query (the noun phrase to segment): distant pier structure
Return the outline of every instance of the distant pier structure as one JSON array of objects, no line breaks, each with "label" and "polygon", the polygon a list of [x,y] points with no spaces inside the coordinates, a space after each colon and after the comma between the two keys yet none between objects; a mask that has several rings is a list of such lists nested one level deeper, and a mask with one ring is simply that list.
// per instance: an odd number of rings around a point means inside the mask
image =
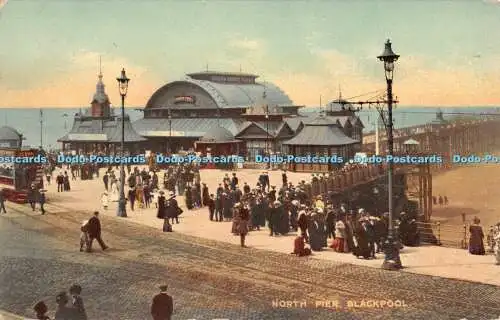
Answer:
[{"label": "distant pier structure", "polygon": [[[442,157],[443,163],[406,164],[398,167],[406,172],[406,184],[408,196],[418,201],[419,210],[421,221],[428,222],[432,215],[432,196],[433,192],[432,175],[452,167],[452,159],[453,155],[467,156],[472,155],[481,155],[487,153],[494,153],[499,146],[500,126],[500,117],[493,114],[483,115],[474,119],[458,119],[451,121],[444,120],[443,111],[438,111],[434,120],[428,124],[404,128],[396,130],[394,137],[394,145],[395,155],[430,156],[434,155]],[[369,135],[364,138],[363,148],[365,152],[374,154],[376,149],[375,135]],[[382,134],[379,139],[380,151],[382,155],[386,153],[387,147],[386,137]]]},{"label": "distant pier structure", "polygon": [[[444,119],[442,111],[438,111],[435,118],[432,122],[422,125],[409,127],[396,130],[394,138],[394,151],[400,153],[404,153],[406,147],[404,143],[410,139],[416,143],[415,152],[439,155],[443,156],[444,164],[439,167],[447,168],[450,164],[450,160],[453,155],[458,154],[465,156],[472,154],[478,154],[490,152],[494,152],[495,148],[499,147],[500,139],[500,115],[482,115],[476,119],[457,119],[452,121],[448,121]],[[375,135],[370,135],[365,137],[363,145],[364,152],[374,153],[376,148]],[[385,135],[381,134],[380,141],[379,140],[381,153],[384,154],[387,147],[387,141]]]}]

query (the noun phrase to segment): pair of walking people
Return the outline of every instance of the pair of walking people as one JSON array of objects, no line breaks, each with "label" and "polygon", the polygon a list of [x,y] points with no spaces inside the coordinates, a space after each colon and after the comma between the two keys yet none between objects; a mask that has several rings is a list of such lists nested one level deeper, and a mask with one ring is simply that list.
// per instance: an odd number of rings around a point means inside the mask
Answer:
[{"label": "pair of walking people", "polygon": [[95,210],[94,216],[87,221],[84,221],[81,226],[80,247],[80,252],[84,251],[91,252],[92,250],[92,245],[94,240],[98,240],[97,241],[103,250],[109,249],[102,239],[101,235],[102,233],[101,228],[101,224],[99,218],[99,212]]},{"label": "pair of walking people", "polygon": [[[86,320],[88,319],[84,305],[83,300],[81,296],[82,289],[80,285],[75,284],[69,288],[69,296],[66,291],[59,293],[56,297],[57,308],[54,316],[54,320]],[[52,320],[48,315],[47,317],[48,308],[44,301],[40,301],[34,306],[34,310],[36,314],[36,320]]]}]

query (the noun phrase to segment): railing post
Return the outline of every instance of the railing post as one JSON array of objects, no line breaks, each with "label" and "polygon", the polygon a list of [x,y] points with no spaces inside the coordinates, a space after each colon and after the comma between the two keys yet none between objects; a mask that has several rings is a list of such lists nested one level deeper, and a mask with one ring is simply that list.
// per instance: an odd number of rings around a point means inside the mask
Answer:
[{"label": "railing post", "polygon": [[440,230],[441,232],[440,227],[440,223],[438,220],[437,225],[437,245],[441,246],[442,245],[440,237],[441,237]]},{"label": "railing post", "polygon": [[464,236],[464,237],[462,241],[462,247],[463,249],[467,249],[467,226],[465,223],[463,226],[464,232],[463,230]]}]

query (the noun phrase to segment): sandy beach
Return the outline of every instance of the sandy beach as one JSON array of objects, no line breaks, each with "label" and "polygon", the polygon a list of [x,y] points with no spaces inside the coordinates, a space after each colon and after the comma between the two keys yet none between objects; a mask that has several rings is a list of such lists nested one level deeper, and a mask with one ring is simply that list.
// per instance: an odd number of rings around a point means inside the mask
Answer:
[{"label": "sandy beach", "polygon": [[500,197],[498,193],[498,186],[500,186],[500,166],[497,164],[475,166],[471,165],[465,165],[447,172],[442,173],[433,177],[433,192],[434,196],[445,195],[449,198],[449,205],[445,207],[435,206],[433,210],[433,219],[448,224],[462,225],[462,213],[466,213],[466,219],[469,223],[475,215],[479,217],[482,225],[486,233],[486,228],[496,223],[500,222]]}]

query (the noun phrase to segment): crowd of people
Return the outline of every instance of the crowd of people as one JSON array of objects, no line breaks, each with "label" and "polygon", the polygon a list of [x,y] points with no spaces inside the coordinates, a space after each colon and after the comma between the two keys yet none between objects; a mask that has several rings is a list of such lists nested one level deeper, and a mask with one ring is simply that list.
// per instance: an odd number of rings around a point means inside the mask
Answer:
[{"label": "crowd of people", "polygon": [[[209,194],[208,189],[204,183],[201,189],[201,204],[209,208],[209,219],[213,221],[232,221],[231,233],[240,236],[242,247],[246,247],[245,240],[247,233],[255,230],[259,230],[267,225],[270,237],[281,236],[300,231],[299,235],[294,241],[294,254],[305,256],[314,251],[320,251],[329,247],[338,252],[351,252],[356,256],[368,259],[375,258],[375,254],[382,251],[384,241],[387,237],[388,214],[379,215],[374,212],[369,213],[365,209],[343,203],[335,203],[330,193],[321,181],[326,179],[327,175],[312,175],[310,183],[303,180],[298,184],[294,185],[288,181],[287,173],[283,170],[281,185],[279,189],[271,185],[268,173],[263,171],[252,188],[247,182],[240,183],[236,173],[226,173],[214,194]],[[414,218],[402,213],[399,220],[399,234],[403,243],[407,245],[419,245],[418,232]],[[331,244],[326,243],[331,238]]]},{"label": "crowd of people", "polygon": [[[388,236],[388,213],[367,209],[349,201],[342,201],[332,196],[326,182],[329,174],[312,174],[310,181],[302,180],[296,184],[289,182],[287,172],[283,170],[279,188],[271,183],[268,172],[262,172],[253,183],[240,180],[236,172],[225,173],[214,192],[210,192],[206,183],[202,183],[199,168],[193,165],[168,166],[163,175],[163,185],[159,180],[160,171],[127,167],[126,186],[126,196],[130,209],[156,207],[158,219],[163,219],[163,232],[172,232],[174,223],[179,223],[179,217],[183,212],[176,199],[177,195],[184,195],[185,207],[189,210],[204,207],[208,208],[208,218],[215,222],[231,222],[230,233],[240,237],[240,247],[247,247],[246,239],[249,232],[258,231],[267,226],[270,237],[279,237],[295,233],[292,254],[301,257],[311,255],[314,251],[331,250],[340,253],[351,253],[358,258],[373,259],[384,249],[384,243]],[[56,298],[57,307],[55,319],[86,319],[83,301],[78,299],[81,290],[80,286],[73,286],[68,293],[60,293]],[[101,224],[97,210],[90,219],[83,222],[81,226],[80,251],[92,252],[92,244],[95,239],[104,251],[108,249],[101,236]],[[396,221],[397,239],[400,245],[414,246],[419,244],[419,234],[415,215],[401,212]],[[117,200],[120,192],[120,178],[110,166],[102,177],[104,189],[101,199],[103,208],[107,209],[110,194]],[[151,313],[154,319],[162,319],[165,314],[173,314],[172,298],[166,294],[166,286],[161,286],[161,292],[152,300]],[[470,228],[469,253],[481,255],[485,254],[484,236],[479,219],[475,218]],[[500,264],[500,223],[490,229],[487,239],[490,251],[495,253],[497,264]],[[41,209],[43,213],[44,192],[33,187],[28,194],[28,201],[34,210],[37,202],[41,200]],[[69,176],[66,171],[57,175],[58,191],[69,191]],[[46,319],[47,307],[43,301],[35,307],[38,319]],[[360,165],[348,165],[329,175],[355,170]],[[441,196],[433,198],[434,204],[448,205],[448,197]],[[81,176],[81,170],[75,169],[73,176]],[[4,199],[0,193],[0,203]],[[51,183],[48,175],[47,182]]]},{"label": "crowd of people", "polygon": [[[87,320],[88,318],[82,296],[81,298],[82,288],[80,285],[76,284],[70,287],[68,292],[61,292],[55,296],[55,300],[56,308],[54,312],[54,320]],[[159,285],[160,293],[153,297],[150,309],[150,313],[153,320],[170,320],[174,311],[173,298],[167,293],[168,285]],[[35,314],[36,320],[49,320],[53,319],[48,316],[49,308],[44,301],[38,301],[33,308]]]}]

